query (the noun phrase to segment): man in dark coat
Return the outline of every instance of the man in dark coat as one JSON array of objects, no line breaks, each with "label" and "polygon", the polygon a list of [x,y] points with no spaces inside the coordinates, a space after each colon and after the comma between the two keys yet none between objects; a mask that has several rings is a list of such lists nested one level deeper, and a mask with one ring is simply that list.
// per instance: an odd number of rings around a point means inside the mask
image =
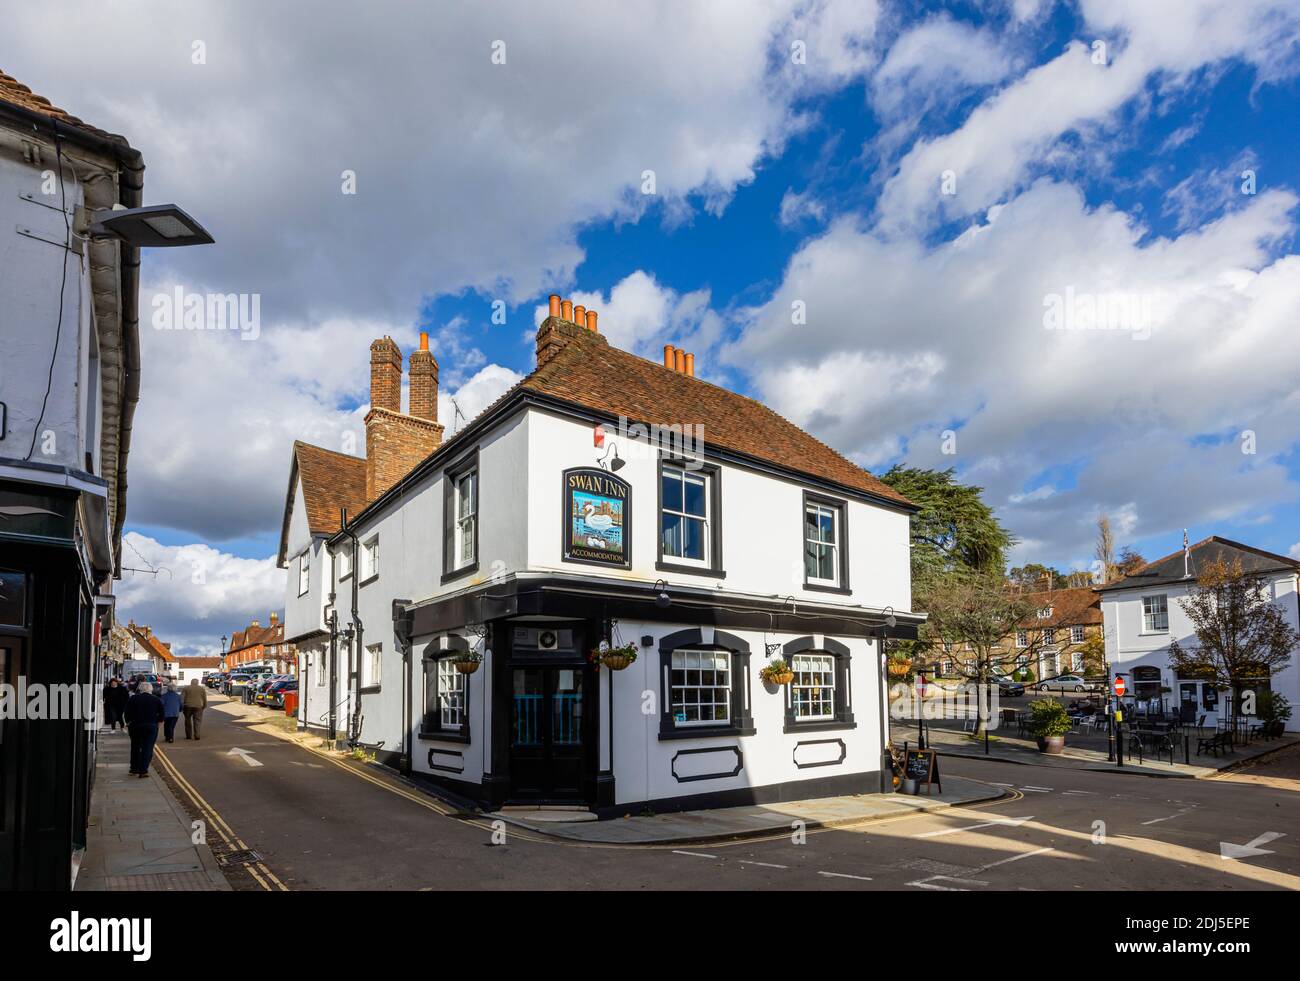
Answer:
[{"label": "man in dark coat", "polygon": [[125,730],[124,711],[131,692],[116,678],[112,678],[104,689],[103,696],[105,715],[111,730],[121,727]]},{"label": "man in dark coat", "polygon": [[158,725],[164,720],[164,708],[162,700],[153,693],[151,684],[142,681],[127,703],[125,714],[131,745],[130,773],[141,778],[147,777],[158,735]]}]

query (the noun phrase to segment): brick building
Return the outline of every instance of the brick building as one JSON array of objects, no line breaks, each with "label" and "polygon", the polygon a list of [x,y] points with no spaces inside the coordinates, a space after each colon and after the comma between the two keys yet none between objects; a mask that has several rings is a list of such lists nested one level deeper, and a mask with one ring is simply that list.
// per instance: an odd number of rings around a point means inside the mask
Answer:
[{"label": "brick building", "polygon": [[258,619],[251,621],[248,627],[234,632],[224,659],[227,670],[235,670],[241,664],[270,663],[277,674],[297,674],[295,645],[285,642],[284,627],[277,613],[272,611],[268,626],[263,627]]}]

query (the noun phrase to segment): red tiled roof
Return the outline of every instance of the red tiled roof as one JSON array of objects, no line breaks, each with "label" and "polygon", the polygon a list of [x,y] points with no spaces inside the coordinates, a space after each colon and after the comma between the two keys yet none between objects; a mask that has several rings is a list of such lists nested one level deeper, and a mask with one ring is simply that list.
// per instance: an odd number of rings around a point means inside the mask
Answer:
[{"label": "red tiled roof", "polygon": [[165,660],[172,660],[173,656],[168,646],[162,643],[147,625],[136,625],[132,622],[128,624],[128,629],[138,642],[142,646],[155,655]]},{"label": "red tiled roof", "polygon": [[1052,609],[1051,615],[1043,618],[1034,616],[1022,625],[1035,628],[1101,625],[1103,621],[1100,605],[1100,596],[1091,586],[1024,593],[1024,597],[1035,603],[1036,610]]},{"label": "red tiled roof", "polygon": [[346,508],[350,516],[357,513],[366,505],[366,465],[364,459],[326,449],[299,441],[294,442],[294,453],[305,502],[310,533],[314,535],[331,534],[339,530],[340,508]]},{"label": "red tiled roof", "polygon": [[222,659],[218,656],[207,657],[203,656],[179,656],[173,659],[181,669],[192,669],[215,668],[219,667]]},{"label": "red tiled roof", "polygon": [[282,622],[278,620],[274,623],[266,626],[256,625],[251,625],[243,631],[236,631],[232,637],[228,653],[232,653],[259,645],[280,644],[284,642],[284,627]]},{"label": "red tiled roof", "polygon": [[903,505],[910,504],[904,496],[760,402],[613,347],[600,334],[560,321],[565,347],[516,386],[601,412],[628,418],[632,422],[662,425],[702,426],[706,445],[727,449]]}]

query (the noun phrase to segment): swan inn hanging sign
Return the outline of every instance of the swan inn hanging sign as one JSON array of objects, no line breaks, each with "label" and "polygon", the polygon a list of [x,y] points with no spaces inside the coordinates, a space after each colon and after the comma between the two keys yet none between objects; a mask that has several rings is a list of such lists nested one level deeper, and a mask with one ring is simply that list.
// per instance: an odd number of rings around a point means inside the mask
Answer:
[{"label": "swan inn hanging sign", "polygon": [[564,471],[564,559],[568,561],[628,569],[631,565],[631,487],[626,481],[606,471],[592,468],[579,468]]}]

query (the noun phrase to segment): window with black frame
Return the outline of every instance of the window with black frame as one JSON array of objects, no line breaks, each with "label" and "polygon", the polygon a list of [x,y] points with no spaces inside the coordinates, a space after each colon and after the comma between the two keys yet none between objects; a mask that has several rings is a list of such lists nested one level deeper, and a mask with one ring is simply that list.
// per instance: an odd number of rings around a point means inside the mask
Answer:
[{"label": "window with black frame", "polygon": [[801,730],[851,728],[855,726],[851,702],[850,651],[846,644],[824,637],[819,646],[816,638],[803,636],[783,646],[783,654],[794,675],[788,689],[785,717],[786,732]]}]

